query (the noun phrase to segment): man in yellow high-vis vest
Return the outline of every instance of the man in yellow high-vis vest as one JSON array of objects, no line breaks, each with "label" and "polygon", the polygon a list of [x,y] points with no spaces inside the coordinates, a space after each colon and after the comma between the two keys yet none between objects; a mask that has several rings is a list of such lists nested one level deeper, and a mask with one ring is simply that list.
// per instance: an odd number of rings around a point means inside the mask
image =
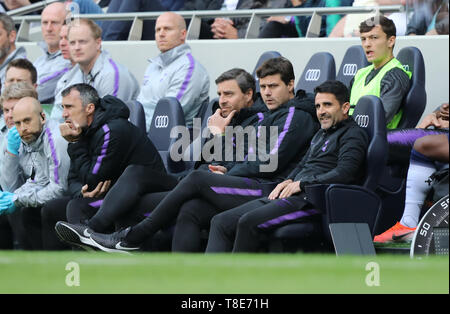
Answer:
[{"label": "man in yellow high-vis vest", "polygon": [[381,98],[386,115],[387,128],[392,129],[396,128],[402,116],[402,102],[410,87],[411,72],[405,70],[400,62],[394,57],[393,53],[396,37],[396,28],[393,21],[381,15],[377,15],[362,22],[359,29],[362,46],[365,52],[367,60],[372,64],[361,69],[356,73],[351,83],[351,95],[350,100],[351,108],[349,113],[351,115],[358,101],[362,96],[369,95],[374,95]]}]

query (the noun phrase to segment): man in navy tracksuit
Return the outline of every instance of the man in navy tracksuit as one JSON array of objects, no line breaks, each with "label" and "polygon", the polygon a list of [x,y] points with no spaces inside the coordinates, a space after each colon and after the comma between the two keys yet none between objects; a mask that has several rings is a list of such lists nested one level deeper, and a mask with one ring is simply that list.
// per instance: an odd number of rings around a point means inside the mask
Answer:
[{"label": "man in navy tracksuit", "polygon": [[254,252],[259,250],[261,245],[261,236],[264,231],[295,221],[309,219],[321,215],[306,199],[304,191],[306,185],[336,183],[351,184],[360,183],[364,170],[365,155],[368,147],[368,137],[365,131],[347,114],[350,107],[348,89],[339,81],[327,81],[315,89],[316,95],[315,99],[317,116],[322,127],[312,139],[310,148],[296,168],[290,174],[285,181],[281,182],[267,197],[260,198],[219,214],[212,219],[207,248],[206,252]]},{"label": "man in navy tracksuit", "polygon": [[[294,76],[292,64],[284,58],[275,58],[267,61],[258,69],[257,74],[260,80],[261,95],[268,110],[260,115],[258,121],[254,126],[254,130],[259,146],[244,138],[243,143],[248,149],[243,161],[227,162],[208,166],[211,172],[203,171],[193,171],[185,178],[166,196],[146,219],[134,226],[110,235],[95,233],[91,233],[91,238],[98,248],[109,252],[135,250],[148,238],[152,237],[156,232],[172,223],[177,217],[183,205],[188,202],[198,202],[198,214],[203,222],[209,221],[215,214],[268,194],[276,183],[280,181],[287,174],[306,152],[311,138],[318,128],[317,120],[314,114],[313,104],[304,93],[300,93],[299,97],[294,97]],[[180,237],[188,247],[191,241],[198,242],[198,233],[188,230]],[[275,137],[271,136],[270,127],[274,127],[278,132]],[[266,152],[268,160],[260,159],[262,150]],[[174,245],[180,250],[190,250],[181,244]],[[273,169],[264,169],[272,167],[274,159],[277,163]],[[242,144],[236,143],[236,149]],[[262,142],[266,143],[261,147]]]},{"label": "man in navy tracksuit", "polygon": [[[69,142],[67,150],[70,158],[70,167],[68,177],[70,197],[58,200],[46,205],[44,216],[48,217],[46,224],[55,224],[58,220],[83,221],[90,218],[104,206],[111,210],[115,207],[132,206],[144,193],[171,190],[177,183],[177,179],[167,174],[160,156],[157,150],[147,136],[145,131],[138,128],[128,121],[129,110],[125,103],[113,96],[107,96],[100,98],[96,90],[88,84],[81,83],[70,86],[62,92],[63,100],[63,117],[65,122],[60,125],[61,135]],[[89,222],[94,228],[106,222],[93,218]],[[77,209],[66,213],[66,206],[73,203],[72,208]],[[58,247],[56,242],[50,249]]]}]

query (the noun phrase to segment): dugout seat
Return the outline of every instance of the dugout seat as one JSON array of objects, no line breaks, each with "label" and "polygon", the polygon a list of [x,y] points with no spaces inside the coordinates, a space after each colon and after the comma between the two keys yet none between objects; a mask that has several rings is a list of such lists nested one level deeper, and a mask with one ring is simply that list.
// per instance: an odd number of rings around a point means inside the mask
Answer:
[{"label": "dugout seat", "polygon": [[319,85],[328,80],[335,80],[336,76],[336,69],[334,57],[330,53],[326,52],[318,52],[313,55],[309,60],[303,71],[301,76],[296,86],[295,90],[298,91],[300,88],[308,93],[313,93],[315,87]]},{"label": "dugout seat", "polygon": [[191,170],[197,167],[196,166],[197,162],[201,160],[201,151],[205,142],[208,138],[209,131],[207,131],[207,127],[208,119],[214,112],[218,107],[218,98],[214,98],[214,99],[210,101],[204,110],[201,121],[201,126],[200,130],[194,130],[193,137],[194,139],[187,149],[185,150],[183,155],[183,159],[185,163],[185,170]]},{"label": "dugout seat", "polygon": [[177,173],[182,171],[186,168],[183,160],[177,161],[172,160],[170,153],[172,146],[180,137],[175,138],[171,138],[170,134],[174,127],[181,127],[185,132],[184,136],[189,142],[190,138],[189,132],[186,127],[184,115],[181,105],[175,97],[164,97],[159,100],[156,106],[148,134],[149,137],[157,149],[161,156],[167,171],[170,173]]},{"label": "dugout seat", "polygon": [[[387,143],[384,110],[380,99],[375,96],[364,96],[359,100],[353,116],[356,122],[367,131],[370,139],[366,157],[366,174],[362,185],[328,184],[319,184],[305,187],[305,191],[308,200],[323,213],[318,221],[300,222],[294,222],[276,229],[270,234],[270,247],[272,251],[284,251],[286,247],[301,249],[327,248],[332,248],[332,234],[330,230],[331,224],[341,224],[345,223],[360,224],[367,224],[370,234],[369,244],[373,246],[371,241],[374,234],[374,229],[381,206],[381,200],[375,192],[381,174],[379,170],[385,165],[387,156]],[[358,242],[357,234],[348,234],[348,239]]]},{"label": "dugout seat", "polygon": [[342,61],[340,67],[336,76],[336,80],[340,81],[349,87],[351,81],[358,70],[369,65],[364,50],[361,45],[354,45],[347,49]]},{"label": "dugout seat", "polygon": [[141,103],[135,100],[132,100],[125,102],[130,111],[129,121],[139,128],[145,131],[146,133],[146,126],[145,113],[143,107]]},{"label": "dugout seat", "polygon": [[410,89],[403,101],[403,114],[401,119],[397,128],[415,128],[425,110],[427,98],[425,87],[425,68],[423,56],[420,50],[415,47],[406,47],[401,49],[397,55],[397,59],[401,62],[406,70],[412,72]]},{"label": "dugout seat", "polygon": [[255,93],[261,92],[260,91],[259,80],[256,74],[256,70],[266,61],[270,59],[275,58],[281,57],[281,55],[279,52],[275,51],[266,51],[260,56],[256,64],[252,73],[252,75],[254,78],[256,82],[256,88]]},{"label": "dugout seat", "polygon": [[[397,129],[415,128],[419,121],[425,109],[427,97],[425,87],[425,69],[423,56],[419,49],[415,47],[405,47],[400,50],[397,55],[397,59],[402,63],[405,69],[412,72],[410,89],[403,101],[403,114]],[[376,227],[376,234],[383,232],[392,226],[397,221],[399,221],[403,213],[405,199],[406,183],[405,175],[400,175],[405,171],[395,165],[383,167],[378,192],[382,199],[382,208],[379,221]]]}]

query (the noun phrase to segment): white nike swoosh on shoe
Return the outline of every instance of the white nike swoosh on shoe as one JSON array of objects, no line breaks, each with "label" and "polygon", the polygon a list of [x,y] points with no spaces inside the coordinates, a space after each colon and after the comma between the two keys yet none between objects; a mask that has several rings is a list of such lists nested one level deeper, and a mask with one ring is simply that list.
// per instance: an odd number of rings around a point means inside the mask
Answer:
[{"label": "white nike swoosh on shoe", "polygon": [[91,238],[92,241],[95,246],[101,250],[105,252],[112,253],[118,253],[131,255],[131,253],[120,249],[113,249],[107,248],[98,243],[93,239]]},{"label": "white nike swoosh on shoe", "polygon": [[83,231],[83,235],[86,237],[90,238],[90,235],[92,234],[89,233],[87,228]]},{"label": "white nike swoosh on shoe", "polygon": [[123,247],[121,246],[121,242],[118,242],[115,246],[116,249],[121,250],[125,250],[129,251],[130,250],[137,250],[137,248],[131,248]]}]

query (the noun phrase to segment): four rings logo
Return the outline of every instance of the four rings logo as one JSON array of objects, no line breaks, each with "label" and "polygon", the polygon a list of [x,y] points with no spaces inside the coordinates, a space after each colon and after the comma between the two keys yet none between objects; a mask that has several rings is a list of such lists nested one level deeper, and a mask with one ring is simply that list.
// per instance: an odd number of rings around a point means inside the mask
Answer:
[{"label": "four rings logo", "polygon": [[155,119],[155,127],[158,128],[167,128],[169,124],[169,117],[167,116],[157,116]]},{"label": "four rings logo", "polygon": [[343,75],[346,76],[354,76],[356,74],[357,70],[357,65],[355,64],[345,64],[343,68]]},{"label": "four rings logo", "polygon": [[319,80],[321,72],[321,70],[319,69],[310,69],[306,72],[305,76],[305,80],[308,81],[315,81]]},{"label": "four rings logo", "polygon": [[355,117],[355,121],[359,124],[358,125],[363,128],[367,128],[370,122],[369,116],[367,115],[358,115]]}]

